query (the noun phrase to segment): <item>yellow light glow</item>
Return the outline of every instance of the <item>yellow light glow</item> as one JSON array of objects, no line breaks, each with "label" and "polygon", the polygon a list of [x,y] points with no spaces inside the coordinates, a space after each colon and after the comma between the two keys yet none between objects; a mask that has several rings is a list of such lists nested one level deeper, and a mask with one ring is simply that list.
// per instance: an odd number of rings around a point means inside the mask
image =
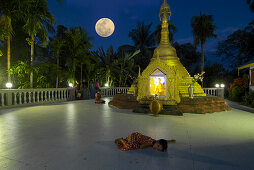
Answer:
[{"label": "yellow light glow", "polygon": [[153,76],[155,77],[150,77],[150,95],[156,95],[156,94],[160,96],[165,96],[165,77]]}]

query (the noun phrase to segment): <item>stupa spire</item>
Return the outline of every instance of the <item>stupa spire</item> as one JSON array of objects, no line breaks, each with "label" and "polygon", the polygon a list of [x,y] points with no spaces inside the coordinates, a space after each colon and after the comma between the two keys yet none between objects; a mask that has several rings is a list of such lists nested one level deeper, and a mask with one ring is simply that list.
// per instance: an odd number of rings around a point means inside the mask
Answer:
[{"label": "stupa spire", "polygon": [[165,62],[170,65],[177,65],[182,64],[179,62],[179,58],[177,56],[175,48],[171,46],[171,44],[169,38],[169,28],[168,30],[169,25],[169,21],[171,16],[171,12],[170,7],[167,2],[166,0],[163,0],[163,3],[160,9],[159,16],[160,19],[162,23],[161,24],[161,37],[159,45],[155,50],[154,53],[152,60],[158,58],[162,59]]},{"label": "stupa spire", "polygon": [[170,7],[167,2],[166,0],[164,0],[164,1],[160,9],[159,16],[161,22],[162,20],[161,28],[162,26],[161,33],[161,39],[160,43],[166,44],[170,44],[169,37],[169,32],[168,28],[169,22],[171,16],[171,12]]}]

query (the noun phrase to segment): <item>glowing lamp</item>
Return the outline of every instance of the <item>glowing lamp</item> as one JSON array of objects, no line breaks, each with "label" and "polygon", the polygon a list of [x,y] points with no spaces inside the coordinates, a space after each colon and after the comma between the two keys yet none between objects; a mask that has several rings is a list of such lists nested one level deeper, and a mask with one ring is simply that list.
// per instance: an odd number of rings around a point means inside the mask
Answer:
[{"label": "glowing lamp", "polygon": [[7,84],[6,82],[6,86],[8,89],[12,88],[13,84],[12,86],[12,83],[8,82]]},{"label": "glowing lamp", "polygon": [[215,87],[218,88],[221,86],[218,84],[216,84]]},{"label": "glowing lamp", "polygon": [[221,84],[220,87],[223,88],[226,86],[223,84]]},{"label": "glowing lamp", "polygon": [[71,83],[69,83],[69,87],[73,87],[73,84]]},{"label": "glowing lamp", "polygon": [[107,84],[106,82],[105,87],[109,87],[108,82]]}]

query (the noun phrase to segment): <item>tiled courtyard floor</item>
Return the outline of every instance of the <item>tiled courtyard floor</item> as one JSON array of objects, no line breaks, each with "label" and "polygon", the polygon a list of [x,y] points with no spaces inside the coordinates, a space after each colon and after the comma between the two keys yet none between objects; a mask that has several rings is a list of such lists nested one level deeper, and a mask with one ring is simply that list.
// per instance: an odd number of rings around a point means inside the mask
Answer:
[{"label": "tiled courtyard floor", "polygon": [[[254,114],[249,112],[242,111],[235,109],[231,111],[203,115],[197,114],[184,114],[184,116],[169,116],[165,115],[157,117],[151,115],[137,114],[127,110],[122,110],[104,105],[96,105],[93,100],[68,102],[55,105],[48,105],[11,109],[0,110],[0,170],[15,170],[19,169],[26,170],[38,170],[42,169],[59,170],[98,170],[118,169],[120,170],[131,169],[158,170],[163,169],[176,170],[187,169],[185,170],[198,169],[222,169],[220,170],[232,169],[239,170],[254,169]],[[150,150],[140,150],[124,152],[118,150],[114,144],[114,138],[125,137],[132,132],[137,131],[157,139],[162,138],[170,139],[173,138],[177,141],[175,144],[170,144],[166,153]]]}]

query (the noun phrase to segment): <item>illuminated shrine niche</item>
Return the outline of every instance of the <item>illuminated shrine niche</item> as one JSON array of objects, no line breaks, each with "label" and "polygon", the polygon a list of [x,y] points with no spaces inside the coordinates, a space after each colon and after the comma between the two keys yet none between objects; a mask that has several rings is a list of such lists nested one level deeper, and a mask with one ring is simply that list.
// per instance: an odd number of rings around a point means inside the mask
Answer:
[{"label": "illuminated shrine niche", "polygon": [[150,76],[150,95],[155,95],[157,94],[159,96],[166,96],[166,75],[158,69],[156,69]]}]

